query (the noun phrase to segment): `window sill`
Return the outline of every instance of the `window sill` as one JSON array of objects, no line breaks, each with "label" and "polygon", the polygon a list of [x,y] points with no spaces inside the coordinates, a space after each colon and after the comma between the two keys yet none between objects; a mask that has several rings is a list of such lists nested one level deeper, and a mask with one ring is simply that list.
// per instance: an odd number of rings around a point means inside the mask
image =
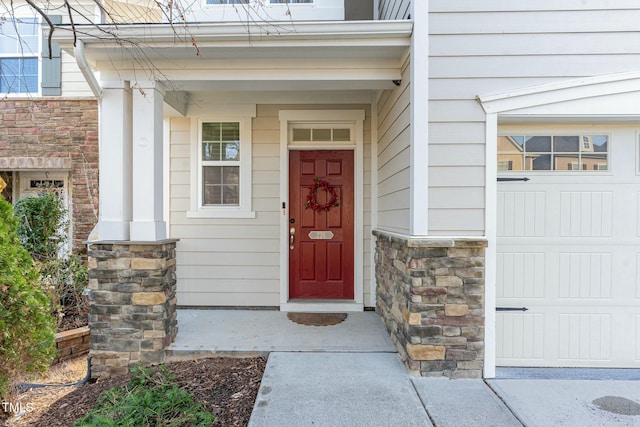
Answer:
[{"label": "window sill", "polygon": [[241,218],[252,219],[256,218],[256,211],[232,210],[219,210],[209,210],[187,211],[185,216],[188,218]]}]

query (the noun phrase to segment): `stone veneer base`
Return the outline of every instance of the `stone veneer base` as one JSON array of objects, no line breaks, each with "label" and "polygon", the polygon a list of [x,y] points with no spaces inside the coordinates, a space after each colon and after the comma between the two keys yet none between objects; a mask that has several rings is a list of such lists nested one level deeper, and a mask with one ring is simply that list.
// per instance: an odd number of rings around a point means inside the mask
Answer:
[{"label": "stone veneer base", "polygon": [[377,311],[381,316],[402,358],[410,371],[423,376],[444,376],[452,378],[482,378],[484,363],[484,296],[485,290],[484,273],[486,240],[463,238],[411,238],[376,230],[372,233],[377,237],[375,257]]},{"label": "stone veneer base", "polygon": [[93,379],[127,373],[131,365],[139,362],[148,365],[164,362],[165,349],[177,336],[176,299],[176,239],[156,242],[92,242],[88,243],[90,304],[89,325],[91,331],[90,346]]}]

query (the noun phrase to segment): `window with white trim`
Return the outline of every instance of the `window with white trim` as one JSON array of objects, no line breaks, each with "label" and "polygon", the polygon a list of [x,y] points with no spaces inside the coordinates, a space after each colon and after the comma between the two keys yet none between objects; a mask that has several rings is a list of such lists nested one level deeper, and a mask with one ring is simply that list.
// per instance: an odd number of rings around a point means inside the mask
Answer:
[{"label": "window with white trim", "polygon": [[[206,0],[206,5],[219,5],[240,4],[248,4],[250,0]],[[268,4],[313,4],[315,0],[268,0]]]},{"label": "window with white trim", "polygon": [[197,125],[195,143],[193,154],[196,158],[192,163],[194,170],[192,174],[194,185],[192,189],[192,208],[187,216],[194,217],[254,217],[255,215],[251,210],[251,118],[214,118],[197,120]]},{"label": "window with white trim", "polygon": [[30,18],[20,18],[0,20],[0,93],[39,93],[39,67],[40,37],[40,24],[36,17]]},{"label": "window with white trim", "polygon": [[511,135],[498,136],[498,171],[505,171],[509,170],[518,171],[609,171],[609,136],[604,134],[576,134],[548,135],[543,134]]},{"label": "window with white trim", "polygon": [[202,122],[201,127],[201,137],[202,145],[201,149],[202,171],[202,206],[240,206],[240,123],[236,122]]}]

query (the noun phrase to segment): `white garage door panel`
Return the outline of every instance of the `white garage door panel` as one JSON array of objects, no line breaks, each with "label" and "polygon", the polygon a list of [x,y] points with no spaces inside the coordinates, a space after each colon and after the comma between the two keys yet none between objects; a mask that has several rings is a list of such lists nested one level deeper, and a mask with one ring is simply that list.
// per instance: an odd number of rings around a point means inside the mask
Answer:
[{"label": "white garage door panel", "polygon": [[508,177],[528,177],[531,181],[499,182],[498,188],[497,307],[527,307],[528,311],[497,311],[497,366],[595,367],[640,367],[640,214],[640,177],[636,172],[635,136],[628,132],[612,131],[610,152],[611,170],[600,173],[525,172],[504,174]]}]

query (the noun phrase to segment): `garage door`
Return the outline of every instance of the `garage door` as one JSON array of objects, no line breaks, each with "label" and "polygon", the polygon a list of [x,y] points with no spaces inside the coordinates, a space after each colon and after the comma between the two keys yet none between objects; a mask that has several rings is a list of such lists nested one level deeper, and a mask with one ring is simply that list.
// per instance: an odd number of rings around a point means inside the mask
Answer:
[{"label": "garage door", "polygon": [[640,367],[640,209],[640,181],[638,171],[635,129],[621,128],[590,134],[565,131],[561,134],[512,132],[499,138],[497,282],[497,366],[589,367]]}]

